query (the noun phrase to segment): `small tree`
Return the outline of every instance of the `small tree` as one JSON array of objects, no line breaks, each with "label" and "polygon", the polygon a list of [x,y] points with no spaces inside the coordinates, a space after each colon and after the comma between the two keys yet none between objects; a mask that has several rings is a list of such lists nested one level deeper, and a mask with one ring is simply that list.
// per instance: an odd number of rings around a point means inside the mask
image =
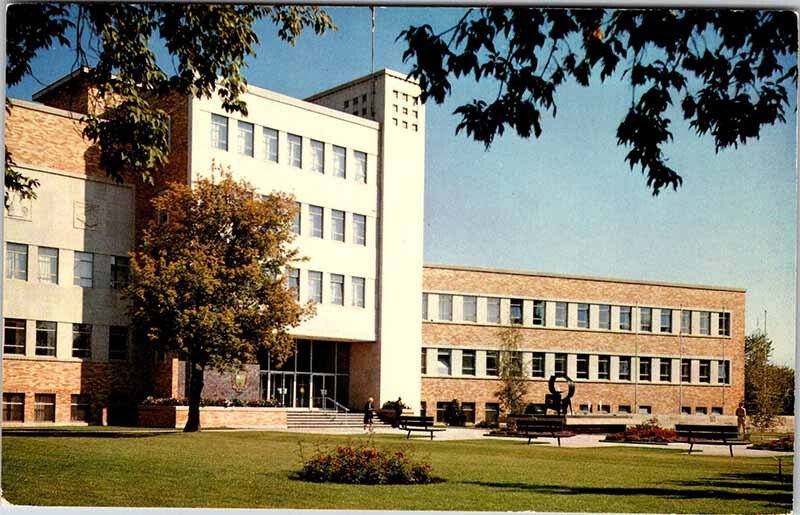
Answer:
[{"label": "small tree", "polygon": [[[297,251],[289,246],[293,238],[292,224],[296,211],[296,202],[288,195],[275,193],[259,198],[249,183],[233,181],[229,171],[213,166],[212,179],[200,179],[192,185],[173,184],[152,202],[160,220],[152,220],[145,229],[140,247],[131,256],[131,281],[126,293],[131,301],[131,312],[134,322],[145,329],[146,338],[156,350],[173,353],[189,363],[189,415],[184,431],[196,431],[200,429],[199,408],[204,381],[204,371],[208,366],[223,371],[234,370],[256,359],[260,351],[268,350],[281,362],[294,351],[294,342],[287,332],[312,312],[312,307],[298,305],[295,291],[286,287],[282,275],[287,265],[297,257]],[[221,179],[214,181],[218,171]]]},{"label": "small tree", "polygon": [[511,328],[499,330],[498,336],[500,343],[499,376],[501,384],[495,394],[499,401],[503,410],[509,414],[519,414],[524,412],[525,407],[524,398],[528,390],[528,383],[523,373],[521,354],[518,349],[522,338],[518,330]]},{"label": "small tree", "polygon": [[792,395],[793,384],[789,384],[789,392],[782,368],[769,363],[772,352],[773,343],[763,331],[757,330],[745,338],[745,401],[749,416],[752,422],[762,433],[774,425],[776,418],[783,410],[784,404],[788,395]]}]

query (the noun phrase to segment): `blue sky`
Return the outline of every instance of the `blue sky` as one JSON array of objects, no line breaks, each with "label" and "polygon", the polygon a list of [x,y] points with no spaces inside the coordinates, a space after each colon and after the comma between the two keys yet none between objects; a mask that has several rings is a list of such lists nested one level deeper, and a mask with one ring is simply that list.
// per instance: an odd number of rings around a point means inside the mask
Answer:
[{"label": "blue sky", "polygon": [[[616,146],[616,128],[630,99],[629,85],[613,80],[587,88],[573,85],[563,86],[557,97],[558,118],[544,117],[544,133],[540,139],[523,140],[507,132],[487,152],[482,145],[454,133],[458,120],[452,110],[480,93],[471,81],[458,83],[444,105],[428,104],[426,133],[425,262],[511,268],[560,273],[733,286],[747,289],[746,331],[763,326],[765,309],[768,314],[768,330],[775,343],[774,362],[793,366],[795,338],[796,157],[796,123],[792,112],[789,123],[767,128],[759,140],[715,155],[712,139],[691,134],[676,111],[673,124],[674,142],[666,149],[672,165],[684,178],[683,188],[652,197],[639,170],[631,171],[623,160],[627,149]],[[321,37],[308,33],[301,36],[295,48],[279,41],[267,21],[259,25],[261,44],[245,73],[250,83],[300,98],[370,72],[370,26],[368,7],[328,9],[340,30]],[[403,43],[394,40],[409,25],[431,24],[436,29],[446,28],[461,16],[457,8],[378,8],[376,67],[409,71],[402,61]],[[70,51],[56,48],[33,62],[33,72],[45,84],[69,72],[73,60]],[[13,97],[28,99],[42,84],[30,78],[8,92]]]}]

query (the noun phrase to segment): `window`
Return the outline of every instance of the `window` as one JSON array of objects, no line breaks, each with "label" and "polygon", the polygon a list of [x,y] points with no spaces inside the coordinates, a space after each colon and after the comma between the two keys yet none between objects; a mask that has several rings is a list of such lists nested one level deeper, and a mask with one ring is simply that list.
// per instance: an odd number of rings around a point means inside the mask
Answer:
[{"label": "window", "polygon": [[318,271],[308,271],[309,293],[309,300],[313,301],[316,303],[322,303],[322,272]]},{"label": "window", "polygon": [[619,405],[618,408],[617,412],[623,414],[629,414],[631,413],[631,409],[630,405]]},{"label": "window", "polygon": [[718,334],[721,336],[730,336],[730,313],[718,313]]},{"label": "window", "polygon": [[577,306],[577,316],[578,314],[577,324],[579,328],[589,328],[589,304],[579,303]]},{"label": "window", "polygon": [[599,305],[598,314],[599,315],[598,322],[598,328],[603,329],[610,330],[611,326],[610,319],[610,305]]},{"label": "window", "polygon": [[507,362],[509,369],[512,373],[517,375],[521,375],[522,369],[522,353],[518,351],[508,351],[507,358]]},{"label": "window", "polygon": [[712,407],[711,410],[711,414],[714,415],[723,415],[723,413],[724,411],[722,407]]},{"label": "window", "polygon": [[428,349],[422,348],[421,351],[421,361],[420,366],[421,374],[427,374],[427,355],[426,350]]},{"label": "window", "polygon": [[599,355],[598,358],[598,380],[610,380],[610,356],[606,355]]},{"label": "window", "polygon": [[38,247],[38,254],[39,274],[38,278],[40,283],[58,284],[58,248]]},{"label": "window", "polygon": [[279,156],[278,131],[273,129],[264,127],[262,131],[262,140],[264,151],[264,156],[267,161],[278,162]]},{"label": "window", "polygon": [[692,411],[690,406],[682,406],[681,409],[681,414],[686,415],[691,415],[691,411]]},{"label": "window", "polygon": [[523,301],[520,299],[510,299],[510,324],[522,324],[523,320]]},{"label": "window", "polygon": [[367,154],[363,152],[354,151],[355,167],[355,178],[357,182],[366,183],[367,181]]},{"label": "window", "polygon": [[695,410],[695,414],[700,415],[706,415],[707,413],[707,408],[705,407],[696,407]]},{"label": "window", "polygon": [[583,414],[587,414],[592,412],[592,406],[589,404],[580,404],[579,407],[578,412]]},{"label": "window", "polygon": [[534,352],[532,355],[532,377],[539,378],[545,377],[545,353],[541,352]]},{"label": "window", "polygon": [[652,332],[652,312],[651,308],[647,307],[639,307],[640,321],[640,331],[647,332]]},{"label": "window", "polygon": [[704,383],[710,383],[710,360],[699,360],[699,382]]},{"label": "window", "polygon": [[57,326],[57,322],[47,321],[36,321],[36,343],[35,354],[41,356],[56,356]]},{"label": "window", "polygon": [[639,357],[639,381],[651,381],[651,369],[652,363],[651,358],[647,357]]},{"label": "window", "polygon": [[35,410],[34,415],[34,420],[37,422],[55,422],[55,394],[35,394],[34,401],[35,401],[34,406]]},{"label": "window", "polygon": [[296,290],[296,299],[299,300],[300,280],[300,273],[299,269],[293,268],[287,268],[287,284],[288,288],[292,288]]},{"label": "window", "polygon": [[423,321],[428,319],[428,294],[423,292],[422,297],[422,311],[421,315]]},{"label": "window", "polygon": [[297,201],[296,206],[296,212],[294,217],[292,231],[297,235],[301,235],[301,226],[302,210],[301,203]]},{"label": "window", "polygon": [[9,278],[27,281],[28,269],[27,263],[28,259],[28,246],[23,244],[11,243],[6,243],[6,277]]},{"label": "window", "polygon": [[228,118],[220,115],[212,114],[211,117],[211,147],[217,149],[227,151],[228,149]]},{"label": "window", "polygon": [[651,414],[652,410],[651,406],[646,405],[642,405],[640,406],[639,407],[639,414]]},{"label": "window", "polygon": [[24,422],[24,413],[25,395],[22,393],[3,393],[3,416],[2,418],[3,422]]},{"label": "window", "polygon": [[74,285],[87,288],[93,287],[93,253],[81,252],[76,251],[74,254]]},{"label": "window", "polygon": [[84,358],[91,358],[91,344],[92,328],[91,324],[73,324],[73,332],[72,355],[73,357]]},{"label": "window", "polygon": [[452,321],[452,295],[439,294],[439,320]]},{"label": "window", "polygon": [[309,205],[309,211],[311,230],[311,236],[318,238],[323,238],[324,230],[323,231],[324,213],[323,208],[319,206]]},{"label": "window", "polygon": [[462,350],[462,375],[467,375],[474,376],[476,373],[476,352],[473,350]]},{"label": "window", "polygon": [[576,379],[589,379],[589,354],[577,354],[577,362]]},{"label": "window", "polygon": [[498,424],[499,420],[500,408],[498,403],[485,403],[485,421],[488,426],[493,426]]},{"label": "window", "polygon": [[477,322],[477,297],[473,296],[463,296],[463,320],[466,321]]},{"label": "window", "polygon": [[729,370],[730,362],[726,360],[717,362],[718,370],[718,377],[717,382],[721,384],[729,384]]},{"label": "window", "polygon": [[486,376],[498,376],[498,351],[486,351]]},{"label": "window", "polygon": [[365,278],[359,277],[352,277],[352,305],[356,307],[365,308]]},{"label": "window", "polygon": [[73,395],[71,397],[71,416],[70,414],[71,421],[87,422],[89,421],[90,407],[90,396],[85,394],[81,395]]},{"label": "window", "polygon": [[710,312],[700,312],[700,327],[699,327],[701,335],[710,335]]},{"label": "window", "polygon": [[665,333],[672,333],[672,310],[668,309],[661,309],[660,314],[660,332]]},{"label": "window", "polygon": [[556,309],[555,318],[555,325],[558,327],[567,327],[567,303],[563,302],[556,302],[555,305]]},{"label": "window", "polygon": [[345,242],[345,212],[343,211],[333,209],[331,210],[332,232],[332,239],[336,241]]},{"label": "window", "polygon": [[687,310],[681,310],[681,334],[691,334],[692,328],[691,316],[692,312]]},{"label": "window", "polygon": [[619,381],[631,381],[631,357],[627,356],[619,356]]},{"label": "window", "polygon": [[443,376],[447,376],[451,375],[451,350],[439,349],[437,352],[437,369],[438,375]]},{"label": "window", "polygon": [[312,162],[311,167],[312,171],[319,173],[324,174],[324,143],[316,140],[312,140],[310,141],[312,157]]},{"label": "window", "polygon": [[546,321],[545,301],[541,300],[533,300],[533,317],[532,322],[534,326],[544,326]]},{"label": "window", "polygon": [[4,344],[3,348],[5,354],[25,354],[26,328],[26,320],[18,319],[4,318]]},{"label": "window", "polygon": [[302,137],[288,133],[287,137],[288,147],[289,165],[298,168],[302,168]]},{"label": "window", "polygon": [[335,177],[346,178],[346,149],[343,147],[333,145],[333,174]]},{"label": "window", "polygon": [[121,289],[127,286],[129,278],[130,263],[130,259],[127,257],[111,256],[111,270],[110,287],[113,289]]},{"label": "window", "polygon": [[611,410],[611,406],[608,404],[599,404],[597,412],[603,414],[610,414]]},{"label": "window", "polygon": [[254,124],[241,121],[238,121],[237,128],[237,150],[240,155],[244,155],[252,157],[254,156]]},{"label": "window", "polygon": [[353,213],[353,244],[365,246],[366,244],[366,216],[364,215]]},{"label": "window", "polygon": [[465,422],[473,424],[475,423],[475,402],[462,402],[461,407],[462,411],[465,418]]},{"label": "window", "polygon": [[343,294],[344,296],[344,275],[338,274],[330,274],[330,282],[331,304],[342,305],[344,304]]},{"label": "window", "polygon": [[667,358],[661,358],[659,364],[660,372],[659,377],[660,381],[665,382],[672,382],[672,360]]},{"label": "window", "polygon": [[500,324],[500,298],[487,298],[487,323]]},{"label": "window", "polygon": [[111,326],[109,330],[109,348],[108,355],[110,360],[123,361],[127,359],[128,351],[128,328],[125,326]]},{"label": "window", "polygon": [[687,383],[691,382],[691,359],[681,359],[681,382]]},{"label": "window", "polygon": [[449,404],[450,406],[450,401],[446,401],[442,402],[437,402],[436,413],[436,423],[446,423],[446,414]]},{"label": "window", "polygon": [[554,375],[559,376],[567,376],[567,353],[555,353],[555,366]]},{"label": "window", "polygon": [[622,306],[618,309],[620,310],[619,317],[619,330],[624,331],[631,331],[632,327],[632,308],[629,306]]}]

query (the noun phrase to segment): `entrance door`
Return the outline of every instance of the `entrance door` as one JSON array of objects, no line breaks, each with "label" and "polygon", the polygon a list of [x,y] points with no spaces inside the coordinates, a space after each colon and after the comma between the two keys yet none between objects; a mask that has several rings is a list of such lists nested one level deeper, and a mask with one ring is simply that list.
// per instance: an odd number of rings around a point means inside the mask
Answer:
[{"label": "entrance door", "polygon": [[334,407],[333,403],[329,399],[334,399],[335,389],[335,376],[331,375],[325,375],[315,374],[312,376],[313,392],[313,402],[314,407],[325,409],[333,409]]},{"label": "entrance door", "polygon": [[306,408],[310,406],[311,391],[310,378],[310,374],[302,374],[298,373],[295,377],[295,407],[300,408]]},{"label": "entrance door", "polygon": [[279,400],[284,407],[293,407],[294,391],[294,378],[292,374],[274,373],[270,373],[270,384],[269,389],[270,397]]}]

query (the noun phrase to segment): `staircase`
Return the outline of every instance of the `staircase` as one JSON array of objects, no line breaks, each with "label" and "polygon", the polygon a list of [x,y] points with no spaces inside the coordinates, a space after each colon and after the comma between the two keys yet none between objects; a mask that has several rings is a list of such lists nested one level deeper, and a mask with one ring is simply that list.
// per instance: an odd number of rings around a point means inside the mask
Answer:
[{"label": "staircase", "polygon": [[[315,411],[303,410],[291,411],[287,411],[287,427],[290,429],[363,429],[363,413],[343,413],[330,410],[319,410]],[[389,428],[392,426],[383,423],[377,416],[373,418],[373,428]]]}]

